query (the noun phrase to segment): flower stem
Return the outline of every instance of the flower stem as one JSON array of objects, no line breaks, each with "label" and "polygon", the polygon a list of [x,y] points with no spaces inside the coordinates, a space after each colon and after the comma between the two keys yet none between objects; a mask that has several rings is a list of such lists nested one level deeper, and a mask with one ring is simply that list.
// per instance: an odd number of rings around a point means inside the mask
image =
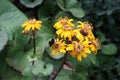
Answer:
[{"label": "flower stem", "polygon": [[[33,43],[34,51],[33,52],[33,56],[35,56],[36,52],[36,40],[35,35],[35,31],[32,31],[32,35]],[[33,67],[34,65],[34,60],[32,63]]]},{"label": "flower stem", "polygon": [[53,75],[55,76],[51,79],[49,80],[55,80],[55,79],[61,70],[62,68],[65,63],[67,57],[67,53],[68,53],[67,51],[63,58],[62,62],[56,74]]},{"label": "flower stem", "polygon": [[[34,49],[33,54],[34,57],[36,54],[36,42],[35,31],[32,31],[33,44]],[[34,76],[34,80],[38,80],[38,77],[36,76]],[[32,65],[34,66],[35,61],[33,59]]]}]

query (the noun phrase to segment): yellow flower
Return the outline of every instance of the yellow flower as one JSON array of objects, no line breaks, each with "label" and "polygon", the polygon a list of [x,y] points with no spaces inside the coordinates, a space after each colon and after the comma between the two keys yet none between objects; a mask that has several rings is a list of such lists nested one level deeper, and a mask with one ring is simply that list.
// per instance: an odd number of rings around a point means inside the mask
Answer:
[{"label": "yellow flower", "polygon": [[90,40],[96,39],[95,38],[92,32],[93,27],[87,22],[82,22],[78,21],[78,29],[74,30],[75,36],[79,39],[77,40],[84,41],[85,38],[88,38]]},{"label": "yellow flower", "polygon": [[71,56],[76,57],[78,61],[82,62],[80,61],[82,61],[82,57],[86,58],[88,53],[92,53],[91,52],[89,48],[85,46],[86,42],[85,44],[80,42],[73,41],[72,44],[68,44],[66,50],[67,51],[71,51]]},{"label": "yellow flower", "polygon": [[52,51],[52,55],[59,53],[59,52],[66,53],[66,49],[65,51],[66,47],[66,46],[65,42],[61,41],[63,40],[56,39],[52,46],[51,47]]},{"label": "yellow flower", "polygon": [[33,32],[35,30],[40,30],[42,21],[38,21],[35,19],[31,19],[27,21],[22,24],[23,29],[24,28],[23,32],[27,32],[31,30],[32,28]]},{"label": "yellow flower", "polygon": [[54,25],[54,28],[57,29],[64,28],[65,25],[67,25],[71,27],[74,27],[74,24],[72,23],[73,19],[69,19],[68,17],[63,17],[65,18],[60,17]]},{"label": "yellow flower", "polygon": [[71,40],[74,34],[73,30],[74,24],[72,23],[73,19],[70,19],[66,17],[64,18],[60,17],[62,18],[59,18],[57,22],[55,23],[54,27],[57,31],[56,30],[56,34],[62,38],[69,38],[67,39]]},{"label": "yellow flower", "polygon": [[93,26],[88,22],[84,22],[78,21],[78,25],[79,23],[78,27],[81,28],[86,28],[84,29],[88,30],[92,31],[93,30]]},{"label": "yellow flower", "polygon": [[91,44],[90,42],[90,46],[89,46],[94,53],[96,54],[98,50],[99,50],[101,45],[100,46],[100,42],[97,38],[93,40]]}]

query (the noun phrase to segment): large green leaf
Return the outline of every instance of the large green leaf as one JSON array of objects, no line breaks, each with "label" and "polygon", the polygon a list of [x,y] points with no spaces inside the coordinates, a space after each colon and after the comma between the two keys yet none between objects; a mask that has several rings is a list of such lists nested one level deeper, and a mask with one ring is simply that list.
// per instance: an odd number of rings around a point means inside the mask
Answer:
[{"label": "large green leaf", "polygon": [[23,74],[24,76],[32,78],[33,77],[33,73],[32,72],[33,66],[32,65],[28,65],[22,72],[22,76]]},{"label": "large green leaf", "polygon": [[51,74],[53,70],[53,65],[49,64],[44,65],[46,64],[42,61],[37,61],[36,60],[35,65],[32,70],[33,74],[36,75],[41,75],[41,74],[46,76]]},{"label": "large green leaf", "polygon": [[[70,77],[71,72],[66,70],[61,70],[59,74],[58,75],[55,80],[72,80]],[[67,74],[66,75],[66,73],[67,73]]]},{"label": "large green leaf", "polygon": [[77,67],[76,65],[76,70],[73,74],[72,73],[70,77],[73,79],[77,80],[81,79],[79,80],[86,80],[86,79],[88,75],[88,71],[87,73],[86,69],[79,65]]},{"label": "large green leaf", "polygon": [[12,40],[13,38],[14,33],[16,30],[17,29],[18,29],[25,20],[27,20],[26,16],[18,9],[10,2],[7,0],[0,0],[0,28],[5,30],[8,34],[9,35],[9,39]]},{"label": "large green leaf", "polygon": [[79,7],[80,8],[77,7],[75,8],[70,8],[68,11],[72,13],[72,15],[78,18],[80,18],[84,16],[85,15],[83,10]]},{"label": "large green leaf", "polygon": [[92,63],[93,64],[95,65],[96,63],[96,55],[94,53],[90,53],[92,54],[88,55],[88,58]]},{"label": "large green leaf", "polygon": [[0,66],[1,64],[0,69],[0,79],[3,80],[17,80],[21,78],[21,74],[19,72],[8,66],[8,64],[6,64],[5,60],[7,52],[8,52],[8,50],[7,45],[0,53],[3,53],[1,54],[0,55]]},{"label": "large green leaf", "polygon": [[98,39],[100,39],[101,43],[102,42],[106,41],[106,38],[104,34],[100,32],[96,32]]},{"label": "large green leaf", "polygon": [[31,8],[33,8],[39,5],[44,1],[42,0],[20,0],[21,3],[25,6]]},{"label": "large green leaf", "polygon": [[56,0],[59,7],[64,11],[66,11],[65,6],[65,4],[63,0]]},{"label": "large green leaf", "polygon": [[103,54],[108,55],[115,55],[117,52],[117,48],[115,44],[111,43],[110,44],[104,45],[102,45],[102,49],[101,49]]},{"label": "large green leaf", "polygon": [[64,11],[70,12],[72,15],[78,18],[80,18],[84,16],[85,14],[83,10],[82,10],[80,6],[76,0],[56,0],[59,7]]},{"label": "large green leaf", "polygon": [[0,30],[0,52],[2,50],[7,43],[8,39],[8,34],[7,36],[6,32]]},{"label": "large green leaf", "polygon": [[[16,47],[15,49],[14,46],[12,50],[11,48],[11,50],[7,55],[7,56],[6,60],[8,64],[17,70],[21,72],[22,71],[31,63],[27,61],[31,61],[29,60],[31,59],[27,58],[33,54],[33,48],[26,52],[21,51],[21,48],[17,46]],[[39,41],[41,42],[37,44],[36,50],[36,54],[37,58],[41,59],[42,55],[44,51],[45,46],[44,43],[45,42]]]}]

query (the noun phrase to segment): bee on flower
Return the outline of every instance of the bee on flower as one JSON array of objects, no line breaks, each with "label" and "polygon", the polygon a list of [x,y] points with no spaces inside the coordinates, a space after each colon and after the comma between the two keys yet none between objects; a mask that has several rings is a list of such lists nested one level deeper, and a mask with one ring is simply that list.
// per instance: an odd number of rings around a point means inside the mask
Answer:
[{"label": "bee on flower", "polygon": [[55,39],[54,42],[52,38],[52,44],[50,41],[49,44],[50,46],[52,51],[52,55],[56,54],[60,52],[62,53],[66,53],[66,49],[65,51],[66,47],[66,45],[64,41],[63,40]]},{"label": "bee on flower", "polygon": [[[52,56],[53,55],[59,52],[66,53],[70,53],[72,57],[78,58],[76,59],[81,62],[82,60],[82,58],[86,58],[89,54],[91,54],[92,51],[93,53],[94,51],[95,55],[100,48],[100,44],[98,39],[96,38],[95,37],[92,31],[93,31],[93,26],[88,22],[83,22],[79,21],[77,22],[78,24],[79,25],[75,26],[73,21],[75,20],[71,19],[67,18],[69,17],[63,17],[65,18],[60,17],[54,25],[55,30],[56,28],[56,32],[57,36],[61,39],[60,40],[58,39],[54,40],[54,44],[52,44],[51,48],[52,52]],[[52,41],[53,43],[53,40]]]}]

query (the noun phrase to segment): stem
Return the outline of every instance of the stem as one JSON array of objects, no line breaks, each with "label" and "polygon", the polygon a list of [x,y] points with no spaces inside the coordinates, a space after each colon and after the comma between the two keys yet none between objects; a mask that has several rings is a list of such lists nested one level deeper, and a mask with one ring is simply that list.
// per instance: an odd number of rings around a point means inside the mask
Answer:
[{"label": "stem", "polygon": [[[33,56],[35,56],[36,52],[36,40],[35,35],[35,31],[32,31],[33,43],[34,51],[33,52]],[[34,65],[34,60],[32,63],[33,67]]]},{"label": "stem", "polygon": [[67,54],[68,53],[67,51],[63,58],[62,62],[56,74],[53,75],[55,76],[51,79],[49,80],[55,80],[55,79],[61,70],[66,60]]},{"label": "stem", "polygon": [[[35,35],[35,31],[32,31],[33,43],[34,51],[33,52],[33,56],[37,55],[36,54],[36,40]],[[38,78],[35,74],[34,79],[34,80],[38,80]],[[35,61],[33,59],[32,65],[34,66]]]}]

